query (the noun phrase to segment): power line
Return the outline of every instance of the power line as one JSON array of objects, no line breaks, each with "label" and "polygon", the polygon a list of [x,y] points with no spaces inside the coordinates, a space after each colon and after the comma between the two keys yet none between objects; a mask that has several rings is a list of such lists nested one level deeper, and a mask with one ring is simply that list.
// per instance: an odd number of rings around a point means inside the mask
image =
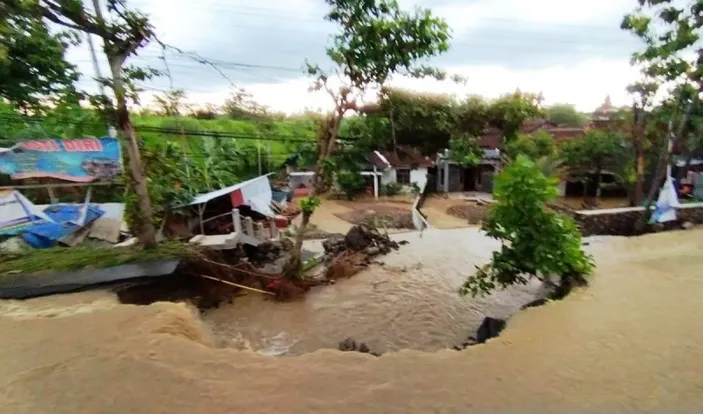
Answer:
[{"label": "power line", "polygon": [[[195,8],[204,9],[231,10],[245,16],[254,15],[257,13],[262,16],[279,17],[288,20],[296,20],[316,22],[327,22],[324,18],[327,13],[327,9],[320,14],[309,13],[292,15],[288,14],[275,13],[278,9],[245,5],[232,5],[228,3],[214,2],[199,3]],[[586,29],[594,29],[613,28],[609,25],[597,24],[578,24],[555,22],[529,22],[520,20],[497,17],[483,17],[481,21],[494,25],[498,23],[514,26],[516,24],[525,24],[539,26],[547,26],[573,28],[578,27]]]}]

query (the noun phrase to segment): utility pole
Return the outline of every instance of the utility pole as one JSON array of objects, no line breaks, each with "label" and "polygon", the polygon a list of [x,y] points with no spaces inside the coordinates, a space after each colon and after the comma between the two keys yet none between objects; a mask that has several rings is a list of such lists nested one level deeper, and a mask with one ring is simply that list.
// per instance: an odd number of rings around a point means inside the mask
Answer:
[{"label": "utility pole", "polygon": [[258,175],[261,176],[262,174],[261,154],[261,144],[259,140],[257,140],[257,149],[258,169]]},{"label": "utility pole", "polygon": [[[91,34],[87,32],[85,34],[91,55],[95,75],[98,80],[99,91],[101,95],[105,96],[105,87],[102,81],[102,76],[97,57]],[[107,126],[108,132],[108,136],[113,137],[117,136],[116,130],[113,126],[108,124]],[[93,5],[95,9],[96,16],[100,15],[100,7],[99,0],[93,0]]]}]

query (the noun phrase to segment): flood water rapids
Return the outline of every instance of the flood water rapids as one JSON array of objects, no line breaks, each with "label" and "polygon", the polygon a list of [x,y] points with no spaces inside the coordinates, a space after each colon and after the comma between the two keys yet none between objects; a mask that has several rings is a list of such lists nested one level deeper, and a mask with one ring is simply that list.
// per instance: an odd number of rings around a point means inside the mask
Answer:
[{"label": "flood water rapids", "polygon": [[[538,281],[501,291],[484,298],[467,298],[458,296],[458,288],[467,276],[475,271],[474,265],[486,262],[498,244],[484,236],[476,229],[459,229],[416,233],[394,234],[393,239],[410,241],[397,251],[378,259],[383,265],[376,265],[348,279],[340,280],[334,285],[316,287],[302,299],[287,303],[279,303],[254,294],[237,297],[234,302],[206,312],[201,317],[220,341],[221,346],[254,350],[265,355],[296,355],[325,348],[336,348],[339,342],[349,337],[367,344],[372,351],[382,353],[404,349],[434,351],[458,345],[474,334],[484,316],[506,318],[537,297],[541,288]],[[315,242],[308,248],[319,249]]]},{"label": "flood water rapids", "polygon": [[[134,413],[333,413],[634,412],[702,412],[703,330],[697,328],[703,308],[703,229],[649,235],[635,238],[609,237],[589,239],[587,248],[598,264],[588,288],[577,290],[565,299],[524,311],[515,311],[535,296],[539,288],[535,283],[478,300],[458,297],[455,289],[474,266],[485,262],[496,245],[475,230],[465,229],[393,236],[411,242],[360,274],[332,286],[321,287],[301,301],[279,304],[253,296],[235,299],[234,304],[200,315],[190,306],[168,303],[140,306],[119,304],[111,291],[94,291],[17,301],[0,301],[0,412],[17,414]],[[483,315],[511,318],[500,337],[461,352],[442,350],[470,336]],[[389,352],[379,357],[331,349],[347,335],[368,343],[374,351]],[[263,354],[291,355],[273,358]]]}]

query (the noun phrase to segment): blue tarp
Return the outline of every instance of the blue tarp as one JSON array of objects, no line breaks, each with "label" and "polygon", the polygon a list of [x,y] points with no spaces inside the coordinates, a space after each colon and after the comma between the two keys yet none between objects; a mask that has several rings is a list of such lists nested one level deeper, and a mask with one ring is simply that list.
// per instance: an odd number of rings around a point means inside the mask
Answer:
[{"label": "blue tarp", "polygon": [[89,205],[87,210],[85,219],[82,223],[78,223],[81,217],[81,213],[82,205],[52,205],[44,210],[45,214],[55,222],[50,222],[33,224],[26,229],[22,236],[29,245],[35,248],[46,248],[55,246],[59,240],[74,233],[86,225],[91,223],[101,217],[105,213],[96,205]]}]

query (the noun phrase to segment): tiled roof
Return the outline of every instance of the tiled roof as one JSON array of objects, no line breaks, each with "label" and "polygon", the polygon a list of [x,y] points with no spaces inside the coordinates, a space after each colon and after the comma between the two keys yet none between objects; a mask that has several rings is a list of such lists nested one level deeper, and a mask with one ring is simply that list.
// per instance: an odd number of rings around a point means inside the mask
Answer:
[{"label": "tiled roof", "polygon": [[417,150],[413,148],[405,146],[398,146],[396,152],[392,151],[373,151],[371,154],[371,160],[377,167],[386,168],[389,166],[396,167],[409,167],[413,166],[426,167],[434,166],[434,160],[429,157],[423,155]]},{"label": "tiled roof", "polygon": [[[545,131],[554,137],[556,141],[561,141],[576,138],[580,138],[584,136],[586,132],[584,128],[558,127],[556,123],[545,120],[531,120],[523,123],[520,129],[520,134],[531,134],[540,131]],[[479,138],[479,146],[483,148],[492,148],[490,149],[502,148],[502,133],[497,130],[489,130],[487,134]]]}]

